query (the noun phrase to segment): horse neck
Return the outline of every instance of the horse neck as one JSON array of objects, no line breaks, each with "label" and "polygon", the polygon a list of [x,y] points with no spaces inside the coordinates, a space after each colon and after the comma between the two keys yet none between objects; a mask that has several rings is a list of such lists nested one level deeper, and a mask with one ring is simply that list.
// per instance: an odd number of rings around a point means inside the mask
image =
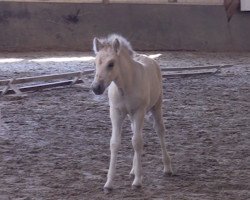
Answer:
[{"label": "horse neck", "polygon": [[116,85],[123,95],[130,92],[130,90],[134,87],[132,87],[134,83],[133,83],[135,79],[136,74],[135,71],[136,64],[132,57],[129,55],[125,53],[121,53],[119,60],[120,60],[120,71],[117,79],[115,82]]}]

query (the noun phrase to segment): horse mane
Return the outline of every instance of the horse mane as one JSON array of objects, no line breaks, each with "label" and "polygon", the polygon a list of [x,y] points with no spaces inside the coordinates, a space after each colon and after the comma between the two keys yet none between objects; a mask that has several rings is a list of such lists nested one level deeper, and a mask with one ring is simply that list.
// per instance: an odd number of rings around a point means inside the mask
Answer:
[{"label": "horse mane", "polygon": [[134,52],[134,51],[129,41],[122,36],[117,34],[112,34],[110,35],[106,38],[102,38],[100,39],[101,43],[105,44],[103,45],[108,45],[112,46],[113,42],[117,39],[119,40],[121,47],[122,47],[127,50],[130,56],[133,56]]}]

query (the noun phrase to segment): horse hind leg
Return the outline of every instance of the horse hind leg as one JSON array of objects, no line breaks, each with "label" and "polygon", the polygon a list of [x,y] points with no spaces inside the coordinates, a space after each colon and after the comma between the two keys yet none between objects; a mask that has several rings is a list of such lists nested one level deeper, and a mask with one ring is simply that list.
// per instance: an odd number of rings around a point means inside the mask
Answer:
[{"label": "horse hind leg", "polygon": [[[134,166],[136,161],[135,160],[135,154],[133,157],[132,168],[129,174],[131,178],[134,178]],[[133,134],[134,132],[134,126],[132,122],[131,123],[131,128]]]},{"label": "horse hind leg", "polygon": [[167,151],[165,141],[165,128],[163,120],[161,105],[161,103],[159,103],[151,110],[153,118],[154,118],[154,127],[157,133],[160,140],[160,142],[162,153],[162,157],[164,168],[164,174],[167,175],[172,175],[173,173],[171,162],[171,159]]}]

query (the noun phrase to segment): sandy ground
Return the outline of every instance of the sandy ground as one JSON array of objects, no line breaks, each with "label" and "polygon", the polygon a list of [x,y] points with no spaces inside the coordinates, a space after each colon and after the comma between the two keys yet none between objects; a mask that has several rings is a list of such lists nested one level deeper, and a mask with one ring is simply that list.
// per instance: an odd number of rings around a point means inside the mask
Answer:
[{"label": "sandy ground", "polygon": [[[107,96],[97,97],[88,89],[92,78],[86,80],[85,84],[30,93],[21,97],[13,95],[0,97],[1,116],[0,137],[0,199],[37,200],[44,199],[55,200],[106,199],[130,199],[209,200],[245,200],[250,198],[250,147],[250,53],[209,53],[187,52],[161,52],[162,56],[158,60],[162,67],[179,67],[230,64],[234,66],[214,75],[179,76],[164,79],[164,117],[167,130],[166,139],[166,144],[172,158],[175,176],[169,177],[163,177],[159,141],[150,123],[145,121],[143,166],[144,174],[143,187],[139,190],[132,190],[129,174],[132,162],[133,148],[132,150],[130,125],[128,121],[124,124],[122,143],[118,158],[118,166],[114,191],[110,194],[103,194],[102,187],[105,182],[109,159],[109,143],[111,128],[109,117]],[[73,53],[66,53],[0,54],[0,79],[75,71],[79,71],[93,67],[90,53]],[[84,60],[58,62],[33,60],[48,56],[59,57],[65,56],[84,57]]]}]

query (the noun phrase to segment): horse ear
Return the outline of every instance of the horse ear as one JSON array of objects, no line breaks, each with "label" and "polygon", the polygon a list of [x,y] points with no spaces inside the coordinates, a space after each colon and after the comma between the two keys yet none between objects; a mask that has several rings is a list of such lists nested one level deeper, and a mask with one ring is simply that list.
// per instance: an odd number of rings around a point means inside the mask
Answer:
[{"label": "horse ear", "polygon": [[116,38],[113,43],[113,48],[117,54],[120,50],[120,43],[118,39]]},{"label": "horse ear", "polygon": [[103,44],[102,43],[99,39],[95,37],[93,41],[93,49],[96,55],[103,47]]}]

